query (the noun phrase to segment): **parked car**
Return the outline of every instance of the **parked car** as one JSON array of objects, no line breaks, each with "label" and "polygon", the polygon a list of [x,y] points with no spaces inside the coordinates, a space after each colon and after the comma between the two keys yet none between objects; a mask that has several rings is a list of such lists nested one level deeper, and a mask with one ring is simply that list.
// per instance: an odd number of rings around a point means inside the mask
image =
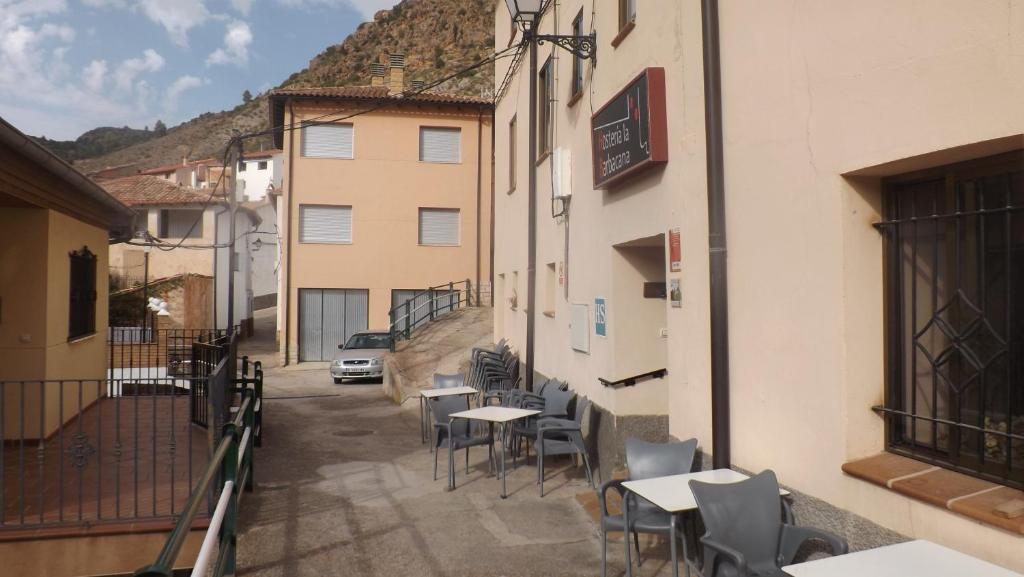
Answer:
[{"label": "parked car", "polygon": [[345,344],[339,346],[340,351],[332,363],[330,369],[331,376],[336,384],[341,384],[344,379],[367,378],[381,378],[383,374],[383,355],[390,350],[391,338],[389,331],[362,331],[351,336]]}]

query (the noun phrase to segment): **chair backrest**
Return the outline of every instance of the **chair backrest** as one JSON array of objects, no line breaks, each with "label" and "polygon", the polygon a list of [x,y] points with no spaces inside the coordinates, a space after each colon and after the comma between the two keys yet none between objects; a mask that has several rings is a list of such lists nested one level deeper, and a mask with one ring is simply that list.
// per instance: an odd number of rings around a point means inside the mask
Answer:
[{"label": "chair backrest", "polygon": [[[434,422],[440,424],[447,424],[451,414],[469,409],[469,403],[468,399],[462,396],[448,396],[430,399],[430,409],[434,418]],[[468,436],[469,430],[469,422],[464,419],[458,419],[453,423],[451,433],[453,437],[463,437]],[[439,435],[438,441],[442,440]]]},{"label": "chair backrest", "polygon": [[692,471],[693,462],[697,446],[697,439],[691,439],[681,442],[659,443],[652,443],[634,438],[628,438],[625,443],[626,463],[630,480],[634,480],[688,473]]},{"label": "chair backrest", "polygon": [[574,392],[562,391],[550,385],[546,389],[545,400],[543,412],[546,415],[558,416],[559,415],[568,415],[568,409],[570,404],[575,396]]},{"label": "chair backrest", "polygon": [[773,471],[767,470],[744,481],[726,484],[719,484],[691,481],[690,485],[706,528],[706,535],[712,539],[735,549],[744,555],[749,567],[775,566],[781,529],[781,500],[777,478]]},{"label": "chair backrest", "polygon": [[582,422],[587,409],[592,404],[586,397],[577,397],[574,416],[574,420],[576,424],[582,426]]},{"label": "chair backrest", "polygon": [[452,388],[462,387],[465,383],[465,379],[463,375],[458,373],[454,374],[443,374],[435,373],[433,376],[433,387],[437,389]]},{"label": "chair backrest", "polygon": [[568,384],[564,382],[557,379],[551,379],[549,384],[553,388],[558,390],[565,391],[568,389]]}]

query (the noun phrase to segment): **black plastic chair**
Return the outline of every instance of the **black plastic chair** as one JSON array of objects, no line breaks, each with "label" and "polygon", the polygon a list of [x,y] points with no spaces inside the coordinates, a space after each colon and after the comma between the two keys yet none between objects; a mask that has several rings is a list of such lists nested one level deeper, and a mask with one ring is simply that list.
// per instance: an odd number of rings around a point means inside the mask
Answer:
[{"label": "black plastic chair", "polygon": [[433,479],[437,480],[437,465],[439,448],[448,448],[449,460],[448,464],[449,486],[454,486],[455,469],[454,464],[454,450],[465,450],[465,465],[467,474],[469,469],[469,447],[488,445],[489,466],[494,464],[493,447],[488,436],[474,436],[471,431],[470,422],[464,419],[456,419],[450,423],[451,414],[469,409],[469,401],[463,397],[451,396],[431,399],[430,404],[430,409],[435,421],[435,434]]},{"label": "black plastic chair", "polygon": [[828,532],[808,527],[799,527],[782,521],[782,501],[775,473],[769,469],[744,481],[726,484],[719,484],[689,481],[707,532],[700,540],[703,546],[704,558],[702,574],[706,577],[786,577],[781,567],[792,564],[799,547],[810,539],[823,540],[830,545],[833,555],[845,554],[848,550],[847,541]]},{"label": "black plastic chair", "polygon": [[546,456],[565,455],[581,455],[586,469],[586,475],[589,485],[594,488],[593,471],[589,463],[588,452],[582,433],[582,424],[584,416],[591,404],[588,399],[577,397],[574,419],[552,418],[543,418],[537,421],[535,446],[537,451],[538,480],[540,485],[540,496],[544,497],[544,462]]},{"label": "black plastic chair", "polygon": [[[627,492],[620,481],[613,480],[603,483],[598,496],[601,508],[602,554],[602,577],[607,575],[607,533],[611,531],[624,532],[625,555],[628,571],[631,575],[632,562],[629,544],[629,533],[631,533],[639,564],[641,564],[639,549],[639,533],[672,534],[675,521],[673,516],[647,500]],[[625,446],[628,480],[636,480],[690,473],[692,468],[698,442],[695,438],[686,441],[660,444],[631,438],[626,440]],[[607,492],[612,489],[625,499],[629,512],[629,527],[627,532],[625,525],[625,515],[610,515],[607,508]],[[677,543],[672,539],[670,545],[674,552]],[[679,530],[677,536],[683,533]]]}]

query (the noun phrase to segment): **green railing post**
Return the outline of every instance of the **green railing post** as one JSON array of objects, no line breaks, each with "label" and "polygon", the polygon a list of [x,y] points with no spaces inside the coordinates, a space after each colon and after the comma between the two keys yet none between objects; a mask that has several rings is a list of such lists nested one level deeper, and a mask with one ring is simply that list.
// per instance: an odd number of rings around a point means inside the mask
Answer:
[{"label": "green railing post", "polygon": [[411,327],[410,306],[410,301],[406,300],[404,305],[405,311],[405,323],[404,331],[406,341],[410,338]]},{"label": "green railing post", "polygon": [[262,409],[263,383],[264,375],[261,361],[256,361],[254,365],[254,425],[253,434],[255,447],[261,447],[262,433]]},{"label": "green railing post", "polygon": [[454,283],[450,281],[448,284],[448,312],[452,312],[453,308],[452,299],[452,295],[454,288]]},{"label": "green railing post", "polygon": [[432,322],[435,318],[435,304],[436,306],[434,289],[428,289],[428,294],[430,306],[429,313],[429,318]]},{"label": "green railing post", "polygon": [[243,460],[243,470],[245,473],[245,490],[251,493],[254,489],[254,454],[256,431],[256,398],[255,389],[246,389],[243,394],[243,405],[246,398],[251,399],[243,419],[244,427],[250,429],[250,434],[247,441],[247,445],[243,448],[245,456]]},{"label": "green railing post", "polygon": [[230,437],[230,443],[222,465],[222,484],[230,481],[234,484],[220,530],[219,537],[219,554],[214,576],[234,575],[236,562],[236,537],[235,533],[237,514],[237,497],[240,492],[238,486],[238,462],[240,434],[239,427],[234,421],[225,424],[222,430],[224,437]]}]

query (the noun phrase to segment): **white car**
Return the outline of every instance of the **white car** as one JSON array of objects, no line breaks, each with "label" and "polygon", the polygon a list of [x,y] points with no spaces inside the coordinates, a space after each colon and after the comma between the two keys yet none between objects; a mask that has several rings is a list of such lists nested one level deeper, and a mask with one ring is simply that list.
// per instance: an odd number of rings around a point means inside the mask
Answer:
[{"label": "white car", "polygon": [[346,379],[377,378],[383,378],[383,358],[385,353],[390,351],[391,343],[391,337],[389,331],[364,331],[353,334],[346,343],[339,346],[340,352],[332,363],[330,369],[330,373],[335,383],[340,384]]}]

